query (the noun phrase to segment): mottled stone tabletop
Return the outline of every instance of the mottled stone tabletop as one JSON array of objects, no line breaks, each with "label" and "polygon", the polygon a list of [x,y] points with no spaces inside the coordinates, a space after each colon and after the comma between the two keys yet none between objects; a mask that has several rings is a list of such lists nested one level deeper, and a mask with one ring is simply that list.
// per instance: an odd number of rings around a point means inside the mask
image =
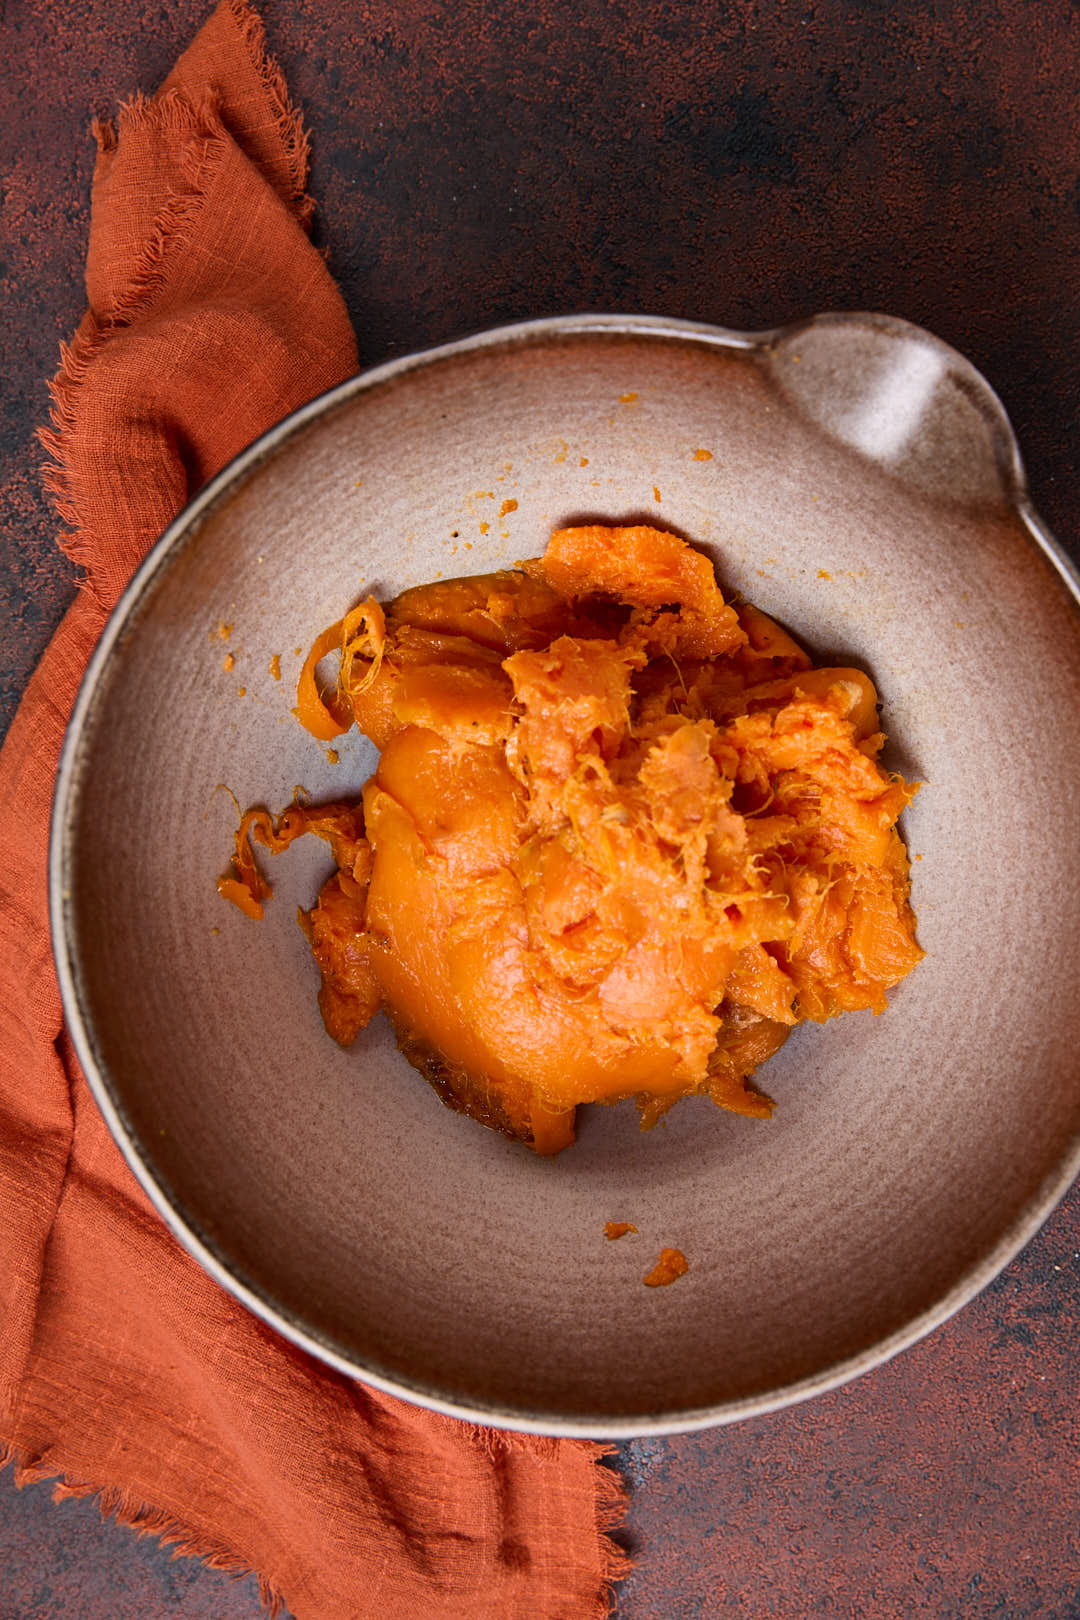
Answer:
[{"label": "mottled stone tabletop", "polygon": [[[318,234],[357,327],[362,364],[503,321],[566,311],[637,310],[760,329],[821,309],[880,309],[926,325],[969,356],[1004,399],[1023,448],[1036,504],[1062,543],[1080,556],[1080,14],[1073,0],[885,0],[694,4],[681,0],[458,0],[263,0],[266,30],[311,128]],[[1080,1195],[1074,1190],[1025,1252],[972,1306],[891,1364],[809,1405],[706,1434],[631,1443],[621,1453],[633,1496],[628,1531],[639,1564],[619,1593],[619,1620],[930,1615],[967,1620],[1080,1617]],[[0,0],[3,333],[0,542],[0,732],[73,590],[70,569],[55,548],[56,522],[40,486],[34,431],[47,414],[46,380],[80,315],[92,159],[88,120],[136,88],[153,89],[209,9],[208,1]],[[0,1620],[255,1619],[258,1593],[104,1524],[85,1502],[53,1507],[43,1486],[19,1493],[0,1475]]]}]

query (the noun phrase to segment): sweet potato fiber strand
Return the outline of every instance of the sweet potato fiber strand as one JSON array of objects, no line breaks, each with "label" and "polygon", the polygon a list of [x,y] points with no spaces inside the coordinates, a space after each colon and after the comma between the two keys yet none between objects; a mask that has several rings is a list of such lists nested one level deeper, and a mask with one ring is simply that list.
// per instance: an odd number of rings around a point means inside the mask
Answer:
[{"label": "sweet potato fiber strand", "polygon": [[382,757],[357,806],[294,807],[277,821],[249,812],[237,836],[237,873],[222,889],[250,911],[265,894],[248,835],[275,851],[306,829],[330,839],[339,866],[304,922],[323,980],[319,1001],[328,1033],[345,1046],[382,1006],[405,1052],[448,1104],[548,1155],[572,1143],[577,1105],[634,1097],[647,1127],[681,1096],[701,1091],[735,1112],[767,1117],[773,1104],[747,1081],[799,1021],[885,1005],[886,992],[917,963],[907,856],[894,824],[915,789],[880,770],[876,691],[857,669],[817,669],[789,636],[756,608],[726,605],[708,559],[675,536],[652,529],[589,527],[555,532],[543,557],[512,572],[440,582],[404,592],[383,611],[369,600],[312,649],[342,648],[340,689],[327,701],[318,694],[309,658],[300,714],[321,738],[347,705]]}]

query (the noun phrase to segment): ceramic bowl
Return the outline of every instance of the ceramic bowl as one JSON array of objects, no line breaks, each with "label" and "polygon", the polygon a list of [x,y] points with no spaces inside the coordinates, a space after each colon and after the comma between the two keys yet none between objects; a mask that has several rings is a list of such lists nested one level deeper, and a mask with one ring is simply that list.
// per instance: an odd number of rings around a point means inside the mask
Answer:
[{"label": "ceramic bowl", "polygon": [[[530,1431],[617,1436],[685,1430],[775,1408],[842,1383],[929,1331],[984,1285],[1037,1229],[1080,1165],[1080,897],[1074,871],[1080,840],[1080,640],[1075,575],[1028,505],[1015,439],[997,399],[969,363],[926,332],[888,318],[854,314],[749,336],[671,320],[593,316],[535,322],[487,333],[369,371],[305,407],[239,456],[176,520],[135,576],[94,655],[73,718],[59,777],[52,856],[53,927],[67,1020],[94,1093],[132,1167],[177,1237],[220,1282],[286,1336],[348,1373],[443,1411]],[[332,760],[290,715],[302,650],[359,595],[502,566],[541,552],[553,527],[588,519],[671,525],[713,555],[722,583],[785,622],[819,659],[863,665],[878,683],[893,765],[926,784],[905,818],[924,961],[893,994],[888,1012],[800,1027],[761,1077],[778,1106],[770,1123],[739,1118],[693,1098],[645,1135],[631,1106],[584,1109],[576,1146],[546,1161],[446,1109],[402,1058],[382,1017],[345,1053],[324,1035],[316,1005],[317,974],[294,918],[327,873],[326,848],[297,846],[272,864],[277,897],[255,925],[215,894],[236,821],[232,800],[283,807],[301,783],[314,799],[356,793],[376,762],[369,743],[352,733]],[[683,1249],[691,1270],[671,1288],[641,1282],[664,1245]],[[605,1241],[607,1220],[633,1221],[640,1235]]]}]

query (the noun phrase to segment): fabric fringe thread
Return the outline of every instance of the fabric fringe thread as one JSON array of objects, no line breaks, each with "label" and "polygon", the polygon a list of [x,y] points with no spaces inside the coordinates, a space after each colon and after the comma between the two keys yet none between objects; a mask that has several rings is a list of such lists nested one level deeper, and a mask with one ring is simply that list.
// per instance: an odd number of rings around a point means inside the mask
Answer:
[{"label": "fabric fringe thread", "polygon": [[[235,1580],[253,1577],[258,1587],[260,1600],[271,1620],[284,1610],[284,1596],[265,1576],[221,1545],[195,1531],[167,1511],[150,1507],[128,1492],[117,1487],[70,1481],[43,1458],[22,1457],[14,1443],[0,1441],[0,1473],[11,1464],[16,1489],[53,1480],[52,1501],[57,1504],[70,1499],[92,1499],[103,1520],[110,1520],[134,1531],[138,1537],[155,1537],[163,1547],[172,1548],[171,1558],[191,1557]],[[614,1540],[614,1534],[623,1526],[629,1499],[625,1484],[606,1460],[617,1456],[616,1448],[597,1443],[593,1463],[596,1492],[596,1522],[602,1561],[598,1616],[613,1615],[617,1602],[616,1585],[632,1571],[632,1557]]]},{"label": "fabric fringe thread", "polygon": [[123,134],[151,124],[185,139],[181,159],[182,177],[165,199],[150,237],[134,261],[125,289],[100,317],[88,311],[70,344],[60,343],[61,368],[50,381],[50,423],[36,434],[47,455],[41,479],[67,532],[59,536],[59,547],[79,571],[79,583],[101,609],[108,607],[97,588],[87,553],[92,538],[82,534],[79,477],[69,449],[75,433],[79,393],[100,353],[114,335],[133,324],[146,311],[166,283],[171,257],[183,251],[205,202],[209,173],[224,153],[227,135],[210,103],[196,108],[182,92],[172,91],[157,100],[138,94],[120,109],[116,125],[97,119],[92,128],[102,154],[115,148]]},{"label": "fabric fringe thread", "polygon": [[617,1457],[617,1450],[614,1446],[597,1445],[593,1464],[597,1503],[596,1522],[603,1566],[601,1579],[600,1614],[613,1615],[617,1605],[616,1584],[627,1577],[633,1568],[633,1558],[614,1538],[614,1533],[623,1528],[629,1501],[628,1491],[620,1475],[608,1464],[607,1459]]},{"label": "fabric fringe thread", "polygon": [[92,1499],[103,1520],[109,1519],[134,1531],[138,1537],[154,1537],[165,1547],[172,1547],[172,1558],[196,1557],[204,1566],[237,1580],[253,1577],[257,1583],[260,1599],[271,1620],[283,1611],[284,1597],[263,1575],[223,1546],[193,1530],[165,1510],[151,1508],[130,1493],[119,1488],[70,1481],[43,1459],[21,1458],[14,1443],[0,1443],[0,1473],[11,1463],[16,1489],[53,1480],[52,1501],[57,1504],[69,1499]]},{"label": "fabric fringe thread", "polygon": [[[198,105],[178,89],[153,97],[138,93],[119,108],[115,127],[109,120],[95,120],[92,127],[101,154],[114,151],[124,135],[150,125],[181,139],[181,180],[166,197],[150,237],[136,259],[123,293],[100,316],[88,311],[71,343],[60,344],[60,368],[50,382],[50,423],[36,434],[46,453],[42,482],[67,532],[59,537],[60,549],[76,566],[78,583],[102,611],[108,607],[96,585],[79,514],[80,498],[79,479],[69,448],[75,427],[78,395],[96,358],[115,331],[131,325],[147,308],[166,281],[170,256],[183,250],[205,198],[208,177],[229,138],[212,95]],[[306,191],[311,142],[299,108],[291,100],[282,71],[268,51],[263,21],[245,0],[228,0],[228,9],[268,101],[285,155],[291,190],[286,203],[306,231],[310,225],[315,204]]]},{"label": "fabric fringe thread", "polygon": [[[617,1605],[616,1584],[626,1578],[633,1569],[633,1556],[613,1538],[623,1528],[630,1498],[627,1488],[617,1469],[609,1464],[620,1455],[616,1446],[597,1441],[573,1441],[572,1444],[586,1446],[590,1452],[596,1505],[596,1525],[601,1558],[600,1588],[595,1611],[596,1620],[614,1613]],[[496,1467],[509,1454],[526,1452],[545,1461],[554,1461],[560,1447],[568,1442],[558,1437],[476,1426],[469,1430],[470,1439]],[[446,1419],[447,1423],[460,1424],[460,1419]]]},{"label": "fabric fringe thread", "polygon": [[77,584],[103,612],[107,606],[96,586],[86,554],[87,542],[80,533],[78,476],[72,463],[68,446],[75,424],[76,398],[91,364],[102,346],[104,335],[88,316],[71,343],[60,342],[60,371],[49,381],[50,405],[50,426],[37,428],[36,435],[48,457],[41,470],[42,484],[65,528],[58,538],[59,549],[75,565]]},{"label": "fabric fringe thread", "polygon": [[299,109],[291,99],[283,72],[268,50],[263,19],[243,0],[229,0],[229,8],[274,114],[277,132],[285,152],[293,188],[289,205],[306,230],[315,210],[313,200],[306,192],[310,155],[310,137]]},{"label": "fabric fringe thread", "polygon": [[95,121],[93,130],[101,151],[109,150],[109,142],[118,145],[124,134],[150,127],[178,137],[182,143],[179,150],[181,178],[166,197],[147,243],[135,258],[124,289],[101,316],[99,325],[107,332],[132,325],[166,284],[170,259],[183,253],[197,218],[204,207],[210,174],[224,153],[228,136],[212,97],[196,106],[183,91],[173,90],[156,99],[137,94],[119,109],[116,130],[104,121]]}]

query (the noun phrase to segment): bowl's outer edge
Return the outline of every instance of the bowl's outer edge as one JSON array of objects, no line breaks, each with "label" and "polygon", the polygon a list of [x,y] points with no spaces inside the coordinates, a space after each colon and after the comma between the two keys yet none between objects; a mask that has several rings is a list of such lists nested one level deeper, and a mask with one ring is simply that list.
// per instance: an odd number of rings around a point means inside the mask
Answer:
[{"label": "bowl's outer edge", "polygon": [[442,1414],[520,1432],[617,1440],[692,1432],[783,1409],[839,1387],[887,1361],[940,1326],[987,1286],[1036,1234],[1080,1173],[1080,1135],[996,1245],[930,1308],[878,1343],[809,1377],[757,1396],[706,1409],[628,1418],[564,1419],[550,1413],[500,1410],[459,1403],[435,1390],[388,1378],[351,1361],[235,1277],[159,1187],[152,1170],[129,1135],[96,1054],[79,993],[78,954],[69,915],[69,871],[72,828],[82,773],[85,737],[102,672],[135,611],[175,549],[193,540],[211,508],[295,433],[355,395],[418,368],[482,348],[604,334],[677,340],[747,353],[765,364],[776,345],[808,328],[841,330],[856,323],[937,348],[952,368],[964,374],[1006,449],[999,467],[1007,505],[1033,543],[1046,556],[1080,609],[1080,571],[1032,506],[1019,445],[1005,408],[987,380],[964,356],[925,329],[896,317],[875,313],[826,313],[760,332],[741,332],[704,323],[638,314],[578,315],[545,318],[493,328],[362,371],[296,410],[237,455],[187,505],[148,552],[117,603],[86,668],[62,747],[53,799],[48,870],[50,922],[55,962],[67,1028],[93,1095],[125,1159],[160,1216],[179,1242],[224,1289],[291,1342],[347,1375]]}]

